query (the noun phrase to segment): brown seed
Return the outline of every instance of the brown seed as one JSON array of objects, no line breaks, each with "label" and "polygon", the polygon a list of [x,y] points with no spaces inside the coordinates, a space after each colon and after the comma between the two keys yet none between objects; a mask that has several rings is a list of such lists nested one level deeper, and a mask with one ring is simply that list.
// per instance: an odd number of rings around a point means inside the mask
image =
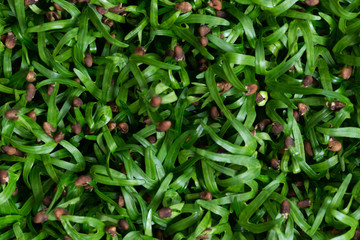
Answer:
[{"label": "brown seed", "polygon": [[152,135],[148,137],[147,140],[152,144],[156,143],[157,139],[156,136]]},{"label": "brown seed", "polygon": [[16,154],[16,151],[17,149],[11,146],[4,145],[1,147],[3,151],[7,154],[11,156]]},{"label": "brown seed", "polygon": [[192,5],[188,2],[179,2],[181,3],[176,3],[174,7],[175,7],[176,10],[181,10],[183,14],[184,13],[189,12],[192,10]]},{"label": "brown seed", "polygon": [[351,77],[352,73],[352,67],[350,66],[346,67],[344,67],[340,72],[341,77],[344,79],[349,79]]},{"label": "brown seed", "polygon": [[319,0],[305,0],[306,5],[311,6],[315,6],[319,4]]},{"label": "brown seed", "polygon": [[43,204],[47,207],[49,207],[52,201],[53,197],[48,195],[44,197],[42,201]]},{"label": "brown seed", "polygon": [[71,237],[67,236],[66,237],[65,235],[64,240],[73,240]]},{"label": "brown seed", "polygon": [[119,112],[119,108],[116,104],[115,102],[111,102],[107,104],[109,107],[110,105],[110,107],[112,111],[112,112],[117,113]]},{"label": "brown seed", "polygon": [[269,119],[264,119],[260,121],[255,127],[255,129],[260,128],[260,131],[263,131],[266,127],[267,125],[271,123],[271,120]]},{"label": "brown seed", "polygon": [[212,106],[210,110],[210,114],[211,118],[215,121],[217,121],[217,119],[220,115],[220,114],[217,107],[216,106]]},{"label": "brown seed", "polygon": [[120,194],[118,199],[118,203],[119,207],[124,207],[125,206],[125,202],[124,198],[122,194]]},{"label": "brown seed", "polygon": [[141,46],[138,46],[134,52],[134,54],[144,56],[146,51],[145,47]]},{"label": "brown seed", "polygon": [[284,142],[285,148],[283,149],[287,150],[291,147],[289,146],[294,146],[294,142],[292,138],[290,136],[286,136]]},{"label": "brown seed", "polygon": [[65,215],[69,215],[69,211],[63,208],[55,208],[54,213],[54,214],[58,221],[61,221],[61,216]]},{"label": "brown seed", "polygon": [[225,11],[217,10],[215,10],[216,17],[225,18],[227,17],[227,15]]},{"label": "brown seed", "polygon": [[256,96],[255,101],[258,103],[262,102],[264,100],[263,96],[259,93],[256,93]]},{"label": "brown seed", "polygon": [[0,184],[6,184],[9,180],[9,176],[8,171],[7,171],[4,169],[0,169]]},{"label": "brown seed", "polygon": [[160,106],[162,101],[162,98],[159,96],[155,96],[153,97],[152,97],[150,102],[151,106],[156,107]]},{"label": "brown seed", "polygon": [[271,158],[270,163],[271,163],[271,167],[275,170],[278,170],[280,165],[280,160],[276,158]]},{"label": "brown seed", "polygon": [[185,55],[183,50],[181,46],[177,45],[176,45],[174,49],[174,57],[175,55],[174,60],[176,61],[180,61],[185,60]]},{"label": "brown seed", "polygon": [[171,217],[172,213],[172,209],[168,207],[166,207],[159,209],[158,214],[158,216],[161,218],[167,218]]},{"label": "brown seed", "polygon": [[151,125],[152,124],[151,119],[147,116],[145,116],[143,120],[146,125]]},{"label": "brown seed", "polygon": [[17,37],[11,32],[10,31],[7,35],[5,42],[5,46],[9,49],[13,49],[16,45]]},{"label": "brown seed", "polygon": [[72,106],[75,107],[80,107],[84,104],[83,103],[82,99],[78,97],[74,97],[72,102]]},{"label": "brown seed", "polygon": [[18,195],[19,191],[18,187],[16,187],[12,195],[10,196],[14,197]]},{"label": "brown seed", "polygon": [[221,82],[218,82],[217,85],[218,88],[222,90],[221,91],[219,94],[221,95],[228,91],[233,87],[232,84],[225,81]]},{"label": "brown seed", "polygon": [[60,131],[58,132],[54,135],[54,140],[57,144],[58,143],[64,139],[65,135],[63,132]]},{"label": "brown seed", "polygon": [[286,200],[285,200],[281,203],[280,212],[285,219],[287,219],[289,214],[290,214],[290,203]]},{"label": "brown seed", "polygon": [[126,134],[129,132],[129,127],[128,123],[124,122],[120,122],[118,125],[118,129],[119,129],[121,133]]},{"label": "brown seed", "polygon": [[51,96],[52,93],[54,89],[55,85],[55,83],[52,83],[48,85],[47,94],[47,95]]},{"label": "brown seed", "polygon": [[330,105],[330,110],[334,111],[338,111],[342,109],[342,108],[346,106],[346,104],[337,100],[334,100]]},{"label": "brown seed", "polygon": [[155,129],[159,132],[164,132],[170,129],[171,125],[171,121],[161,121],[158,123],[158,127]]},{"label": "brown seed", "polygon": [[308,198],[304,200],[298,202],[297,205],[300,207],[298,208],[306,209],[304,208],[309,208],[311,204],[311,200]]},{"label": "brown seed", "polygon": [[38,0],[24,0],[24,5],[27,6],[32,5],[38,2]]},{"label": "brown seed", "polygon": [[297,122],[300,120],[300,116],[298,111],[294,110],[293,111],[293,116]]},{"label": "brown seed", "polygon": [[63,8],[57,4],[55,3],[53,4],[56,10],[61,12],[65,9]]},{"label": "brown seed", "polygon": [[88,186],[88,182],[92,180],[92,178],[88,175],[81,175],[83,176],[79,176],[76,180],[74,184],[76,186],[81,186],[85,187]]},{"label": "brown seed", "polygon": [[202,37],[206,36],[209,32],[210,34],[211,29],[207,26],[205,25],[203,25],[199,27],[198,32],[199,30],[199,35]]},{"label": "brown seed", "polygon": [[341,142],[340,142],[333,137],[331,137],[328,144],[329,148],[327,149],[330,151],[336,152],[341,150],[342,149],[342,145]]},{"label": "brown seed", "polygon": [[31,83],[29,84],[28,84],[26,92],[26,99],[28,102],[32,101],[32,100],[35,96],[36,90],[35,86]]},{"label": "brown seed", "polygon": [[245,88],[248,92],[243,95],[247,96],[254,94],[257,90],[258,88],[259,87],[255,84],[248,84],[250,85],[245,85]]},{"label": "brown seed", "polygon": [[36,224],[38,224],[48,220],[48,216],[45,215],[45,214],[47,210],[48,209],[44,209],[40,211],[34,216],[33,222]]},{"label": "brown seed", "polygon": [[8,110],[5,114],[5,116],[7,119],[15,121],[18,120],[18,116],[16,115],[21,111],[14,109],[10,110]]},{"label": "brown seed", "polygon": [[71,128],[73,132],[77,135],[81,133],[81,126],[79,122],[76,122],[76,124],[71,125]]},{"label": "brown seed", "polygon": [[118,223],[118,226],[120,229],[125,231],[129,229],[129,223],[124,219],[120,219]]},{"label": "brown seed", "polygon": [[117,14],[123,13],[126,9],[126,8],[122,6],[122,3],[119,4],[115,7],[109,9],[110,12]]},{"label": "brown seed", "polygon": [[272,125],[272,129],[274,134],[276,135],[280,134],[283,130],[284,129],[283,125],[278,122],[273,122]]},{"label": "brown seed", "polygon": [[90,53],[85,53],[85,56],[84,61],[87,67],[92,67],[93,63],[93,59]]},{"label": "brown seed", "polygon": [[306,75],[304,78],[303,82],[302,83],[304,87],[309,87],[313,82],[313,77],[310,75]]},{"label": "brown seed", "polygon": [[204,45],[204,47],[208,45],[208,38],[204,37],[200,37],[199,42],[203,47]]},{"label": "brown seed", "polygon": [[74,81],[80,84],[81,84],[81,80],[78,78],[76,78],[72,80],[74,80]]},{"label": "brown seed", "polygon": [[30,71],[27,73],[26,80],[29,82],[35,82],[36,80],[35,75],[36,77],[36,73],[34,71]]},{"label": "brown seed", "polygon": [[300,115],[301,116],[302,116],[308,112],[309,111],[309,107],[305,104],[303,103],[298,103],[298,111]]},{"label": "brown seed", "polygon": [[57,20],[61,19],[61,17],[58,12],[52,11],[48,11],[46,14],[46,16],[49,20],[50,21],[52,22]]},{"label": "brown seed", "polygon": [[206,200],[208,201],[212,200],[213,196],[212,196],[211,192],[207,191],[204,191],[200,193],[200,199]]},{"label": "brown seed", "polygon": [[102,19],[102,22],[107,25],[111,28],[114,24],[114,21],[104,16]]},{"label": "brown seed", "polygon": [[311,147],[311,142],[308,140],[307,139],[304,143],[304,148],[306,153],[311,157],[313,157],[314,153],[313,155],[312,145]]},{"label": "brown seed", "polygon": [[115,129],[116,127],[116,122],[110,121],[107,125],[109,130],[111,131]]},{"label": "brown seed", "polygon": [[108,226],[106,229],[106,233],[110,234],[112,237],[116,237],[116,226]]},{"label": "brown seed", "polygon": [[98,13],[102,15],[105,15],[107,13],[109,12],[107,11],[110,11],[105,8],[101,6],[97,5],[96,8]]},{"label": "brown seed", "polygon": [[222,8],[222,4],[220,0],[212,0],[208,2],[208,5],[216,10],[221,10]]},{"label": "brown seed", "polygon": [[354,235],[352,239],[353,240],[359,240],[360,238],[360,231],[358,230],[356,230]]},{"label": "brown seed", "polygon": [[45,122],[43,124],[43,129],[48,136],[52,137],[52,132],[53,134],[56,130],[50,123],[46,122]]}]

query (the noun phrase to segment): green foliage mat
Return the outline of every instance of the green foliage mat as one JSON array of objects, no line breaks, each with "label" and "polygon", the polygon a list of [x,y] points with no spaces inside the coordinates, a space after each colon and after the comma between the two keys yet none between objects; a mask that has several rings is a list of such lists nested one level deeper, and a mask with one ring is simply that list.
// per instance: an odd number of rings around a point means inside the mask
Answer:
[{"label": "green foliage mat", "polygon": [[[93,0],[89,1],[43,0],[36,1],[12,0],[0,0],[0,125],[1,137],[0,170],[0,239],[125,239],[218,239],[227,240],[280,239],[353,239],[359,239],[360,199],[360,70],[360,31],[360,0],[320,0],[319,5],[309,6],[318,1],[276,0],[244,0],[220,1],[190,0],[191,6],[167,0]],[[203,24],[212,30],[200,40],[199,29]],[[290,213],[284,208],[286,200],[290,203]]]}]

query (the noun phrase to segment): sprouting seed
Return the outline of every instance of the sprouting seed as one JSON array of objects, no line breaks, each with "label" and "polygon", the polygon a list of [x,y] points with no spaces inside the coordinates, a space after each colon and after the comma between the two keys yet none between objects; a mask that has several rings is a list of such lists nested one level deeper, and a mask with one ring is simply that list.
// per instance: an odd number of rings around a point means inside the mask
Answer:
[{"label": "sprouting seed", "polygon": [[207,26],[205,25],[203,25],[199,27],[198,32],[199,30],[199,35],[202,37],[206,36],[209,32],[210,34],[211,29]]},{"label": "sprouting seed", "polygon": [[289,201],[285,200],[281,203],[280,211],[281,215],[285,218],[283,219],[287,219],[290,213],[290,205]]},{"label": "sprouting seed", "polygon": [[65,215],[69,215],[69,211],[63,208],[55,208],[54,213],[55,216],[58,221],[61,221],[61,216]]},{"label": "sprouting seed", "polygon": [[342,145],[341,142],[340,142],[333,137],[331,137],[328,143],[328,150],[331,151],[336,152],[341,150],[342,149]]},{"label": "sprouting seed", "polygon": [[283,125],[278,122],[276,122],[276,121],[272,123],[272,129],[274,134],[276,135],[280,134],[283,130],[284,129]]},{"label": "sprouting seed", "polygon": [[331,101],[330,107],[329,105],[330,110],[335,111],[339,111],[346,106],[346,104],[340,101],[336,100],[335,99],[332,103]]},{"label": "sprouting seed", "polygon": [[111,19],[104,16],[102,19],[102,22],[107,25],[111,28],[114,24],[114,21]]},{"label": "sprouting seed", "polygon": [[106,233],[110,234],[112,237],[116,237],[116,226],[108,226],[106,229]]},{"label": "sprouting seed", "polygon": [[204,191],[200,193],[200,197],[201,199],[209,201],[212,200],[213,196],[212,196],[211,192],[207,191]]},{"label": "sprouting seed", "polygon": [[134,52],[134,54],[144,56],[146,51],[144,46],[138,46]]},{"label": "sprouting seed", "polygon": [[89,189],[91,192],[93,189],[93,187],[89,184],[88,183],[93,179],[88,175],[81,175],[83,176],[79,176],[76,180],[74,184],[74,186],[80,187],[84,187],[84,189]]},{"label": "sprouting seed", "polygon": [[158,123],[158,127],[155,129],[159,132],[164,132],[170,129],[171,125],[171,121],[162,121]]},{"label": "sprouting seed", "polygon": [[309,111],[309,107],[305,104],[303,103],[298,103],[298,111],[300,115],[301,116],[302,116],[308,112]]},{"label": "sprouting seed", "polygon": [[112,8],[109,8],[109,11],[116,14],[120,14],[124,12],[126,10],[125,6],[124,8],[122,3],[119,3],[118,5]]},{"label": "sprouting seed", "polygon": [[5,42],[5,46],[9,49],[13,49],[16,46],[17,38],[12,32],[9,32],[7,35]]},{"label": "sprouting seed", "polygon": [[26,99],[28,102],[33,101],[31,100],[35,97],[36,89],[34,85],[35,84],[29,83],[26,90]]},{"label": "sprouting seed", "polygon": [[9,180],[9,175],[8,171],[7,171],[4,169],[0,169],[0,184],[6,184]]},{"label": "sprouting seed", "polygon": [[216,84],[217,86],[221,91],[219,94],[221,95],[230,90],[233,86],[232,84],[227,82],[228,81],[221,81],[223,82],[219,82]]},{"label": "sprouting seed", "polygon": [[155,96],[153,97],[152,97],[150,102],[151,106],[156,107],[160,106],[162,101],[162,98],[159,96]]},{"label": "sprouting seed", "polygon": [[36,76],[35,78],[36,74],[34,71],[30,71],[28,73],[27,72],[26,81],[31,82],[35,82],[36,80]]},{"label": "sprouting seed", "polygon": [[5,116],[7,119],[15,121],[18,120],[18,116],[16,115],[21,111],[14,109],[10,110],[8,110],[5,114]]},{"label": "sprouting seed", "polygon": [[52,137],[52,132],[53,134],[56,130],[55,127],[54,127],[48,122],[44,122],[43,125],[43,129],[48,136]]},{"label": "sprouting seed", "polygon": [[210,110],[210,114],[211,118],[215,121],[217,121],[217,119],[220,115],[220,114],[217,107],[216,106],[212,106]]},{"label": "sprouting seed", "polygon": [[129,132],[129,127],[128,123],[124,122],[121,122],[117,125],[119,126],[117,126],[121,133],[126,134]]},{"label": "sprouting seed", "polygon": [[77,135],[81,133],[81,124],[78,122],[76,122],[76,124],[71,125],[71,128],[73,132]]},{"label": "sprouting seed", "polygon": [[49,21],[53,22],[57,20],[61,19],[61,17],[58,12],[54,11],[49,11],[46,13],[46,17],[50,20]]},{"label": "sprouting seed", "polygon": [[253,94],[257,91],[258,87],[256,84],[248,84],[250,85],[245,85],[245,88],[247,91],[248,92],[243,95],[247,96],[251,95]]},{"label": "sprouting seed", "polygon": [[115,129],[117,124],[116,123],[116,122],[111,121],[107,124],[109,131],[111,131]]},{"label": "sprouting seed", "polygon": [[33,222],[36,224],[38,224],[44,222],[48,220],[48,216],[46,214],[47,209],[44,209],[40,211],[34,216]]},{"label": "sprouting seed", "polygon": [[175,7],[176,10],[180,10],[183,12],[181,13],[186,13],[191,11],[192,9],[192,5],[188,2],[179,2],[181,3],[176,3],[174,7]]},{"label": "sprouting seed", "polygon": [[120,219],[118,223],[118,226],[120,229],[125,231],[129,229],[129,223],[124,219]]},{"label": "sprouting seed", "polygon": [[185,55],[183,50],[181,46],[177,45],[176,45],[174,49],[174,57],[175,55],[174,60],[177,61],[181,61],[185,60]]},{"label": "sprouting seed", "polygon": [[97,5],[96,8],[98,13],[102,15],[103,15],[107,14],[109,10],[103,7],[104,6]]},{"label": "sprouting seed", "polygon": [[170,218],[172,215],[172,209],[168,207],[165,207],[160,209],[159,208],[158,215],[161,218]]},{"label": "sprouting seed", "polygon": [[280,165],[280,160],[276,158],[271,158],[270,161],[271,166],[274,170],[278,170]]},{"label": "sprouting seed", "polygon": [[311,200],[308,198],[304,200],[298,202],[297,205],[300,207],[298,208],[306,209],[304,208],[309,208],[311,205]]},{"label": "sprouting seed", "polygon": [[86,52],[85,55],[84,61],[87,67],[92,67],[93,63],[93,59],[90,53]]}]

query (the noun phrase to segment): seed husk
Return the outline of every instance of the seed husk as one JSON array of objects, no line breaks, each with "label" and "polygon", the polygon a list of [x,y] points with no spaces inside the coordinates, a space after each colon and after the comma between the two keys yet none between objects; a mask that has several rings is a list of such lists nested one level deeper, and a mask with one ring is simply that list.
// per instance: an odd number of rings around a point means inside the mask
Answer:
[{"label": "seed husk", "polygon": [[65,215],[69,215],[69,211],[63,208],[55,208],[54,213],[54,214],[58,221],[61,221],[61,216]]},{"label": "seed husk", "polygon": [[8,171],[4,169],[0,169],[0,184],[6,184],[9,180],[9,175]]},{"label": "seed husk", "polygon": [[297,205],[300,207],[298,208],[306,209],[304,208],[309,208],[311,204],[311,200],[308,198],[304,200],[298,202]]},{"label": "seed husk", "polygon": [[212,196],[211,192],[207,191],[204,191],[200,193],[200,199],[206,200],[208,201],[212,200],[213,196]]},{"label": "seed husk", "polygon": [[280,160],[276,158],[271,158],[270,163],[271,163],[271,167],[275,170],[279,170],[280,162]]},{"label": "seed husk", "polygon": [[114,21],[113,20],[108,18],[104,16],[103,15],[102,22],[107,25],[111,28],[114,24]]},{"label": "seed husk", "polygon": [[342,68],[342,70],[340,72],[341,77],[344,79],[349,79],[351,77],[352,73],[352,68],[353,67],[350,66]]},{"label": "seed husk", "polygon": [[74,184],[74,186],[81,187],[81,186],[85,188],[83,189],[90,189],[88,190],[92,191],[93,187],[87,183],[93,179],[88,175],[81,175],[83,176],[79,176],[76,180]]},{"label": "seed husk", "polygon": [[306,75],[304,78],[303,82],[302,83],[303,86],[305,87],[309,87],[313,82],[313,77],[310,75]]},{"label": "seed husk", "polygon": [[7,35],[5,42],[5,46],[9,49],[13,49],[16,46],[17,38],[12,32],[9,32]]},{"label": "seed husk", "polygon": [[54,135],[54,140],[57,144],[58,143],[64,139],[65,135],[63,132],[60,131],[58,132]]},{"label": "seed husk", "polygon": [[221,10],[222,8],[222,4],[220,0],[212,0],[208,2],[208,5],[216,10]]},{"label": "seed husk", "polygon": [[46,13],[46,17],[50,20],[49,21],[53,22],[57,20],[61,19],[61,17],[58,12],[54,11],[49,11]]},{"label": "seed husk", "polygon": [[319,4],[319,0],[305,0],[306,5],[311,6],[315,6]]},{"label": "seed husk", "polygon": [[298,111],[294,110],[293,111],[293,116],[297,122],[300,120],[300,116]]},{"label": "seed husk", "polygon": [[78,97],[74,97],[72,101],[72,106],[75,107],[80,107],[84,104],[83,103],[82,99]]},{"label": "seed husk", "polygon": [[116,226],[108,226],[106,229],[106,233],[110,234],[112,237],[116,237]]},{"label": "seed husk", "polygon": [[138,46],[134,52],[134,54],[144,56],[146,51],[145,49],[146,48],[142,46]]},{"label": "seed husk", "polygon": [[61,12],[65,9],[63,8],[57,4],[55,3],[53,4],[56,10]]},{"label": "seed husk", "polygon": [[0,148],[7,154],[11,156],[14,155],[15,155],[16,151],[16,148],[15,148],[11,146],[4,145]]},{"label": "seed husk", "polygon": [[256,96],[255,101],[258,103],[262,102],[264,100],[263,96],[259,93],[256,93]]},{"label": "seed husk", "polygon": [[76,122],[76,124],[71,125],[71,128],[73,132],[77,135],[81,133],[81,124],[78,122]]},{"label": "seed husk", "polygon": [[129,132],[129,127],[128,123],[124,122],[120,122],[118,125],[118,129],[119,129],[121,133],[126,134]]},{"label": "seed husk", "polygon": [[212,106],[210,110],[210,114],[211,118],[215,121],[217,121],[217,119],[220,115],[220,114],[217,107],[216,106]]},{"label": "seed husk", "polygon": [[200,37],[199,42],[203,47],[204,45],[204,47],[208,45],[208,38],[206,37]]},{"label": "seed husk", "polygon": [[230,90],[233,86],[232,84],[225,81],[221,81],[223,82],[218,82],[217,85],[218,88],[222,90],[221,91],[219,94],[221,95]]},{"label": "seed husk", "polygon": [[271,120],[269,119],[265,119],[261,120],[255,127],[255,131],[257,128],[260,128],[260,131],[263,131],[271,122]]},{"label": "seed husk", "polygon": [[331,137],[328,144],[328,150],[331,151],[336,152],[341,150],[342,149],[342,145],[341,142],[340,142],[333,137]]},{"label": "seed husk", "polygon": [[47,94],[47,95],[51,96],[52,93],[54,89],[55,85],[55,83],[52,83],[48,85]]},{"label": "seed husk", "polygon": [[285,219],[287,219],[290,213],[290,203],[286,200],[285,200],[281,203],[280,212]]},{"label": "seed husk", "polygon": [[28,102],[32,101],[32,100],[35,96],[36,90],[35,86],[31,83],[29,84],[28,85],[26,91],[26,99]]},{"label": "seed husk", "polygon": [[98,13],[102,15],[106,15],[104,14],[108,13],[109,10],[107,9],[102,6],[97,5],[96,8]]},{"label": "seed husk", "polygon": [[118,223],[118,226],[120,229],[125,231],[129,229],[129,223],[124,219],[120,219]]},{"label": "seed husk", "polygon": [[124,207],[125,206],[125,202],[124,198],[122,194],[120,194],[118,199],[118,203],[119,207]]},{"label": "seed husk", "polygon": [[157,139],[156,136],[152,135],[148,137],[147,140],[152,144],[156,143]]},{"label": "seed husk", "polygon": [[52,133],[53,133],[57,130],[48,122],[44,122],[43,125],[43,129],[48,136],[51,137],[52,137]]},{"label": "seed husk", "polygon": [[205,25],[203,25],[199,27],[198,32],[199,30],[199,35],[202,37],[206,36],[209,32],[210,34],[211,29],[207,26]]},{"label": "seed husk", "polygon": [[311,157],[312,157],[314,156],[311,144],[312,143],[308,140],[307,139],[304,143],[304,148],[306,153]]},{"label": "seed husk", "polygon": [[219,10],[215,10],[216,17],[225,18],[227,17],[227,13],[225,11]]},{"label": "seed husk", "polygon": [[126,8],[122,6],[122,3],[119,3],[116,7],[110,8],[109,7],[109,11],[116,14],[120,14],[124,12],[126,9]]},{"label": "seed husk", "polygon": [[330,107],[329,105],[330,109],[330,110],[334,111],[338,111],[342,109],[342,108],[346,106],[346,104],[337,100],[333,100],[335,101],[331,102]]},{"label": "seed husk", "polygon": [[303,103],[298,103],[298,111],[300,115],[301,116],[302,116],[308,112],[309,111],[309,107],[305,104]]},{"label": "seed husk", "polygon": [[181,13],[186,13],[191,11],[192,9],[192,5],[188,2],[179,2],[181,3],[176,3],[174,7],[175,7],[176,10],[180,10],[183,12]]},{"label": "seed husk", "polygon": [[27,72],[26,81],[31,82],[35,82],[36,80],[36,76],[35,78],[36,74],[34,71],[30,71],[28,73]]},{"label": "seed husk", "polygon": [[283,130],[284,129],[283,125],[278,122],[276,122],[276,121],[272,123],[272,129],[274,134],[276,135],[280,134]]},{"label": "seed husk", "polygon": [[171,125],[171,121],[161,121],[158,123],[158,127],[155,129],[159,132],[164,132],[170,129]]},{"label": "seed husk", "polygon": [[5,114],[5,116],[7,119],[15,121],[18,120],[18,116],[16,115],[21,111],[14,109],[10,110],[8,110]]},{"label": "seed husk", "polygon": [[47,207],[49,207],[53,199],[53,197],[48,195],[47,195],[42,199],[42,203]]},{"label": "seed husk", "polygon": [[92,67],[93,63],[93,59],[90,53],[86,52],[85,55],[84,61],[87,67]]},{"label": "seed husk", "polygon": [[48,216],[46,215],[45,214],[47,210],[48,209],[44,209],[40,211],[34,216],[33,221],[36,225],[37,224],[44,222],[48,220]]},{"label": "seed husk", "polygon": [[176,61],[180,61],[185,60],[185,55],[183,50],[181,46],[177,45],[176,45],[174,49],[174,57],[175,55],[174,60]]},{"label": "seed husk", "polygon": [[168,207],[166,207],[159,209],[158,214],[158,216],[161,218],[167,218],[171,217],[172,213],[172,209]]},{"label": "seed husk", "polygon": [[24,0],[24,5],[27,6],[32,5],[38,2],[38,0]]},{"label": "seed husk", "polygon": [[152,97],[150,102],[151,106],[156,107],[160,106],[162,101],[162,98],[159,96],[155,96],[153,97]]},{"label": "seed husk", "polygon": [[258,88],[259,87],[255,84],[248,84],[250,85],[245,85],[245,88],[248,92],[243,95],[247,96],[254,94],[257,90]]},{"label": "seed husk", "polygon": [[109,130],[111,131],[115,129],[117,124],[115,123],[117,122],[110,121],[107,125]]},{"label": "seed husk", "polygon": [[290,136],[286,136],[284,142],[285,148],[283,149],[287,150],[291,147],[289,146],[294,146],[294,142],[292,138]]}]

